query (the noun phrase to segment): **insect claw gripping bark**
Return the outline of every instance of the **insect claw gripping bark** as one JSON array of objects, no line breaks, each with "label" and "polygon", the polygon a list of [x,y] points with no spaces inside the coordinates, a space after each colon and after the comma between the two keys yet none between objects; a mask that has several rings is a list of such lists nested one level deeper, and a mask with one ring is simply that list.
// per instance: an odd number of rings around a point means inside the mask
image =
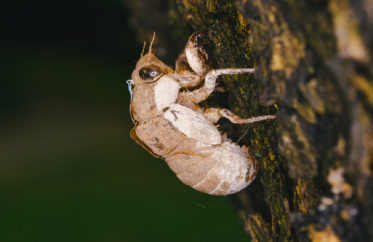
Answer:
[{"label": "insect claw gripping bark", "polygon": [[[215,88],[217,76],[225,74],[229,75],[233,74],[254,73],[254,68],[219,69],[208,71],[207,59],[208,55],[202,47],[206,34],[197,32],[190,37],[185,49],[176,62],[176,72],[156,58],[150,49],[146,55],[142,54],[132,74],[132,79],[128,82],[131,95],[131,104],[130,109],[135,125],[130,136],[156,157],[163,157],[169,166],[181,181],[199,191],[215,195],[225,195],[235,193],[245,188],[255,179],[259,168],[258,161],[252,158],[245,146],[241,147],[232,142],[219,132],[215,125],[221,117],[227,118],[233,123],[250,123],[277,118],[273,114],[243,119],[226,109],[210,108],[203,111],[197,104],[208,98]],[[204,79],[204,85],[192,91],[180,91],[186,88],[198,86]]]}]

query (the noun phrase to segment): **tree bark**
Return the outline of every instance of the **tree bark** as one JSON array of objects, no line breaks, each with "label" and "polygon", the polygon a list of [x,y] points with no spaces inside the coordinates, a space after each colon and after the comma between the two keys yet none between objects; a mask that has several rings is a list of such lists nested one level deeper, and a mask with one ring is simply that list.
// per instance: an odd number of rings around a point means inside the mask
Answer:
[{"label": "tree bark", "polygon": [[[157,35],[155,46],[167,52],[166,64],[172,64],[184,46],[190,34],[196,31],[209,31],[211,42],[209,46],[209,59],[211,68],[256,67],[255,79],[252,75],[225,76],[221,78],[230,94],[228,103],[232,111],[245,118],[277,112],[277,120],[251,125],[248,133],[240,143],[249,146],[251,155],[261,161],[261,171],[253,184],[243,191],[231,196],[243,225],[254,241],[373,241],[373,185],[372,172],[373,140],[372,133],[373,87],[372,79],[373,75],[372,57],[373,49],[373,2],[368,0],[355,1],[351,0],[310,0],[306,1],[286,0],[139,0],[126,3],[133,11],[132,24],[136,29],[140,40],[150,40],[154,30]],[[245,131],[246,127],[241,127],[240,134]]]}]

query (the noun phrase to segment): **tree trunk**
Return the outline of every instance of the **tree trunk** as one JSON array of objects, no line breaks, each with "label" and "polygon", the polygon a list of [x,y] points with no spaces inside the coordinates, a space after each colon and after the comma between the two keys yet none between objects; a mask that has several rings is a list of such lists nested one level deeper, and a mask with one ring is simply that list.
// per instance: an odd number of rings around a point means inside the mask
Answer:
[{"label": "tree trunk", "polygon": [[[261,162],[261,170],[255,182],[243,191],[231,196],[243,225],[254,241],[373,241],[373,184],[372,173],[373,139],[372,135],[373,85],[372,55],[373,51],[373,1],[331,0],[326,1],[316,0],[301,1],[293,0],[137,0],[127,4],[133,11],[132,25],[136,28],[140,40],[150,40],[154,30],[157,35],[155,44],[162,54],[167,53],[166,64],[172,64],[185,44],[190,34],[196,31],[209,31],[211,42],[209,46],[209,59],[211,68],[256,67],[255,77],[246,75],[221,77],[230,95],[228,103],[232,111],[244,118],[277,112],[277,121],[254,123],[240,144],[248,145],[250,153]],[[238,133],[243,134],[247,126],[243,126]]]}]

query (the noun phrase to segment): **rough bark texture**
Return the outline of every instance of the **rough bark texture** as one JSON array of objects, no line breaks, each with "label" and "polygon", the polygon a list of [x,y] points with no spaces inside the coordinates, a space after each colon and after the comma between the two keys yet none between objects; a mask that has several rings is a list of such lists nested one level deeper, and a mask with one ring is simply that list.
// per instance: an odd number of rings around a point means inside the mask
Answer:
[{"label": "rough bark texture", "polygon": [[[245,67],[256,67],[255,76],[226,76],[222,78],[230,95],[229,101],[230,109],[243,117],[255,116],[277,112],[278,120],[252,125],[242,144],[250,145],[250,153],[261,161],[261,171],[255,182],[242,192],[231,196],[246,230],[254,241],[373,241],[373,235],[373,162],[372,116],[373,102],[372,64],[373,44],[373,2],[368,0],[353,1],[349,0],[310,0],[306,1],[286,0],[137,0],[127,4],[133,11],[132,25],[138,30],[140,40],[149,40],[154,30],[158,34],[154,46],[167,51],[167,63],[171,65],[185,44],[190,34],[196,31],[210,31],[209,61],[212,68]],[[241,135],[247,126],[240,130]]]}]

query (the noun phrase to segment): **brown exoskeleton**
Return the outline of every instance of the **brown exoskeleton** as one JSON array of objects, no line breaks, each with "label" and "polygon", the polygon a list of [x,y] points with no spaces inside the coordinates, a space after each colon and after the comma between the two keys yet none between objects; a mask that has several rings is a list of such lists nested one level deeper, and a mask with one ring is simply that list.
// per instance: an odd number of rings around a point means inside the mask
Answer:
[{"label": "brown exoskeleton", "polygon": [[[254,68],[220,69],[208,71],[208,67],[205,63],[207,56],[200,43],[204,34],[196,32],[190,37],[184,52],[180,56],[176,64],[176,72],[156,58],[151,49],[151,45],[148,53],[140,58],[132,75],[132,80],[128,81],[131,94],[131,114],[135,125],[130,136],[156,157],[163,157],[173,171],[182,182],[201,192],[217,195],[225,195],[235,193],[243,189],[251,183],[257,175],[259,167],[257,161],[251,157],[245,146],[241,147],[222,136],[214,125],[222,116],[234,123],[249,123],[276,118],[273,114],[246,119],[242,119],[226,109],[211,108],[204,110],[198,106],[198,103],[206,99],[214,90],[217,77],[223,74],[231,74],[254,73]],[[200,88],[190,91],[180,91],[181,88],[185,89],[196,87],[204,80],[204,85]],[[187,61],[182,61],[183,57]]]}]

